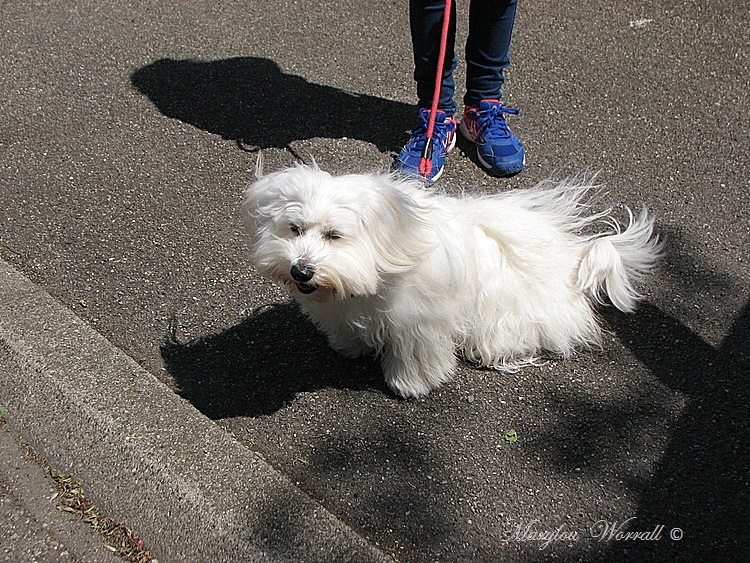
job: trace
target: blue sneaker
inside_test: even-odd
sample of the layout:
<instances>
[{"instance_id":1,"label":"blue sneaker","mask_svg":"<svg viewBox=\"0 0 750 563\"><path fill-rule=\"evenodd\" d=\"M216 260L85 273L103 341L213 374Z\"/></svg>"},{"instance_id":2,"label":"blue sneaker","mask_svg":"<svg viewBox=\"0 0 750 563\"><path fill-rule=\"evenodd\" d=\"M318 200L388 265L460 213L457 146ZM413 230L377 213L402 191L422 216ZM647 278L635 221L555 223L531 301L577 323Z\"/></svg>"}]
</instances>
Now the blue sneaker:
<instances>
[{"instance_id":1,"label":"blue sneaker","mask_svg":"<svg viewBox=\"0 0 750 563\"><path fill-rule=\"evenodd\" d=\"M445 160L448 152L454 148L456 141L456 132L457 124L455 119L446 115L442 110L436 111L433 139L433 147L430 160L431 168L424 177L420 173L420 163L425 145L427 141L426 135L427 133L430 110L422 108L419 113L417 121L411 132L411 138L400 152L397 158L396 165L406 176L419 178L429 185L437 181L442 174Z\"/></svg>"},{"instance_id":2,"label":"blue sneaker","mask_svg":"<svg viewBox=\"0 0 750 563\"><path fill-rule=\"evenodd\" d=\"M508 127L505 120L505 114L517 115L519 110L508 106L498 100L490 99L481 101L478 108L465 108L460 130L463 136L470 141L476 144L478 160L490 173L500 176L509 176L521 172L525 167L525 152L519 140Z\"/></svg>"}]
</instances>

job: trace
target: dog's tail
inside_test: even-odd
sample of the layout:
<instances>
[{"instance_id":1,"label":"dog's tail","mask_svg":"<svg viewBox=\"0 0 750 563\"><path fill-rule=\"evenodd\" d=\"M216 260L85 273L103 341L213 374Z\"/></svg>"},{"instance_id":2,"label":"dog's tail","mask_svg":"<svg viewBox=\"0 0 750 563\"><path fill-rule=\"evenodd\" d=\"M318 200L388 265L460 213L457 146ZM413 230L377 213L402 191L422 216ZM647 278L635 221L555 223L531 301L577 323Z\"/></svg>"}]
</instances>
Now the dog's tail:
<instances>
[{"instance_id":1,"label":"dog's tail","mask_svg":"<svg viewBox=\"0 0 750 563\"><path fill-rule=\"evenodd\" d=\"M584 247L578 270L578 286L601 303L606 293L613 305L624 312L632 312L641 297L635 287L640 282L653 270L662 253L663 246L658 237L654 232L654 221L645 209L636 219L628 208L629 224L623 231L616 222L614 233L593 239Z\"/></svg>"}]
</instances>

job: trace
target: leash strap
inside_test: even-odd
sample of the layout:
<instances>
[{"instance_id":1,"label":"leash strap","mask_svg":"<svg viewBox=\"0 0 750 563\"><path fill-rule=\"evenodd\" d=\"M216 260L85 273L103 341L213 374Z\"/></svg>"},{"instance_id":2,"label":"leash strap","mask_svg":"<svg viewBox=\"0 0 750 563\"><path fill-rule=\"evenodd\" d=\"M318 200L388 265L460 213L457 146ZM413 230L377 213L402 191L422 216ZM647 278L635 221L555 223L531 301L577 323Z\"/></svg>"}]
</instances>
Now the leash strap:
<instances>
[{"instance_id":1,"label":"leash strap","mask_svg":"<svg viewBox=\"0 0 750 563\"><path fill-rule=\"evenodd\" d=\"M442 26L433 95L426 136L426 141L420 158L419 173L422 177L428 177L432 170L432 155L434 148L434 139L433 139L436 116L442 85L442 77L444 66L444 60L447 47L452 0L445 0Z\"/></svg>"}]
</instances>

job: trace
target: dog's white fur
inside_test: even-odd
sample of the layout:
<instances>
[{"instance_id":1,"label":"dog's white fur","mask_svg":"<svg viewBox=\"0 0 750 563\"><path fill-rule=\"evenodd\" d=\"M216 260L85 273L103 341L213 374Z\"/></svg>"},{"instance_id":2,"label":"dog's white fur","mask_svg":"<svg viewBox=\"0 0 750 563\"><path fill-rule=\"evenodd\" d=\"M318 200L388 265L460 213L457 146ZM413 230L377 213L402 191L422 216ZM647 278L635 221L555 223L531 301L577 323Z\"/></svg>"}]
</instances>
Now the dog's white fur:
<instances>
[{"instance_id":1,"label":"dog's white fur","mask_svg":"<svg viewBox=\"0 0 750 563\"><path fill-rule=\"evenodd\" d=\"M450 379L456 366L456 350L470 362L509 371L548 355L569 356L576 347L598 344L601 330L591 300L602 301L605 295L620 311L632 312L640 296L635 287L653 267L661 250L652 220L645 210L623 230L607 213L591 213L585 200L591 186L568 182L543 184L531 189L508 191L493 196L455 198L424 191L419 183L386 174L332 176L315 166L301 165L259 177L246 191L242 210L250 237L252 261L261 275L287 286L311 320L325 333L332 348L350 358L366 353L378 354L388 386L404 397L421 397ZM610 226L606 233L580 234L605 221Z\"/></svg>"}]
</instances>

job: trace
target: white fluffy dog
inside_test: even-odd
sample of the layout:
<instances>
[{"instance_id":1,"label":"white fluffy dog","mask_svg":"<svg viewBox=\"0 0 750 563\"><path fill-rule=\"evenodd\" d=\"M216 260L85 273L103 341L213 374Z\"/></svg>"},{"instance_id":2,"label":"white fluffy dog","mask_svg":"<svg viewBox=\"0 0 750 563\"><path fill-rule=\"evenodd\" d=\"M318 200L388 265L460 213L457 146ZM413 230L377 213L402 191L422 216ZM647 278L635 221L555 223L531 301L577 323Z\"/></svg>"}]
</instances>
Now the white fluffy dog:
<instances>
[{"instance_id":1,"label":"white fluffy dog","mask_svg":"<svg viewBox=\"0 0 750 563\"><path fill-rule=\"evenodd\" d=\"M332 176L314 166L301 165L259 177L245 192L243 213L251 239L252 261L261 275L287 286L306 314L327 335L330 345L342 355L378 354L387 384L402 397L421 397L450 379L456 364L456 352L475 364L509 371L548 355L569 356L575 347L598 344L601 330L591 300L601 301L605 294L619 310L631 312L640 296L634 286L653 268L661 249L653 232L653 221L644 211L623 230L605 213L591 214L584 200L591 187L568 182L544 184L528 190L507 191L494 196L453 198L423 190L420 183L385 174ZM609 225L607 233L581 234L600 221Z\"/></svg>"}]
</instances>

